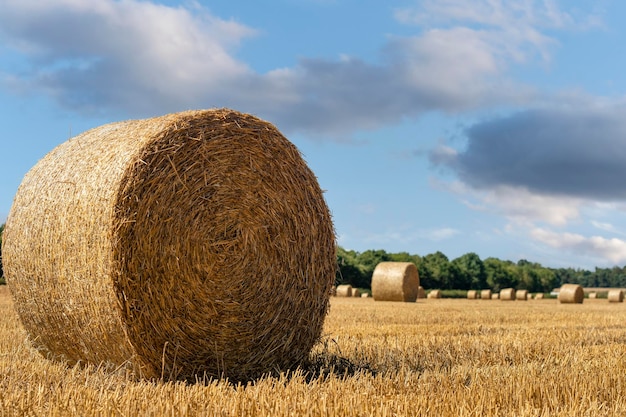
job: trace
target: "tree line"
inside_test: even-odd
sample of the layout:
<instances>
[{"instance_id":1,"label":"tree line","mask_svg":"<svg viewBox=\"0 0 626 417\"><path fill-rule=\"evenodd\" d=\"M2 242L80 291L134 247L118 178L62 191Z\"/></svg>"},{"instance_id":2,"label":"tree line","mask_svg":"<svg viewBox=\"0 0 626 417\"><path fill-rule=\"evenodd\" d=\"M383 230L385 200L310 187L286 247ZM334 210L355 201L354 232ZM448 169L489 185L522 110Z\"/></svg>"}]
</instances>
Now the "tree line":
<instances>
[{"instance_id":1,"label":"tree line","mask_svg":"<svg viewBox=\"0 0 626 417\"><path fill-rule=\"evenodd\" d=\"M422 256L405 252L389 253L383 250L367 250L363 252L357 252L338 247L337 253L338 267L336 278L336 284L350 284L354 287L371 288L371 280L374 269L378 263L384 261L413 262L419 271L420 283L425 289L448 289L471 290L490 289L498 291L504 288L526 289L531 292L549 292L565 283L573 283L588 287L626 287L626 267L597 268L593 271L570 268L550 268L523 259L516 262L490 257L483 260L475 253L471 252L451 260L440 251Z\"/></svg>"},{"instance_id":2,"label":"tree line","mask_svg":"<svg viewBox=\"0 0 626 417\"><path fill-rule=\"evenodd\" d=\"M531 292L549 292L565 283L575 283L587 287L626 287L626 267L597 268L593 271L569 268L550 268L525 260L514 262L490 257L483 260L475 253L471 252L451 260L440 251L422 256L405 252L389 253L384 250L367 250L363 252L357 252L338 247L337 252L338 267L336 277L336 284L350 284L354 287L371 289L371 280L374 269L378 263L385 261L408 262L414 263L418 269L421 285L427 289L455 289L462 290L490 288L495 291L506 288L526 289ZM2 233L5 226L3 223L0 227L0 277L3 277L2 260Z\"/></svg>"}]
</instances>

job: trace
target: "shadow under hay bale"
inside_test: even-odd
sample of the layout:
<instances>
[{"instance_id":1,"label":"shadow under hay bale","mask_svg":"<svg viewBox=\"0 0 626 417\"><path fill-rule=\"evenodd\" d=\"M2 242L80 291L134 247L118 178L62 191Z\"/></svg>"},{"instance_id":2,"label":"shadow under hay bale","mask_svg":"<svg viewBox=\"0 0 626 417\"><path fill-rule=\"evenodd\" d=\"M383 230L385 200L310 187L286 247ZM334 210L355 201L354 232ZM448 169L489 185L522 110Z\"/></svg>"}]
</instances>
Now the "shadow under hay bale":
<instances>
[{"instance_id":1,"label":"shadow under hay bale","mask_svg":"<svg viewBox=\"0 0 626 417\"><path fill-rule=\"evenodd\" d=\"M289 368L306 359L322 328L336 271L335 238L331 217L316 179L296 148L273 125L252 116L226 109L181 112L151 119L119 122L92 129L56 147L29 171L19 188L6 223L2 250L5 273L20 317L33 344L46 355L71 362L87 362L113 368L125 367L144 378L191 379L200 374L242 381L276 369Z\"/></svg>"},{"instance_id":2,"label":"shadow under hay bale","mask_svg":"<svg viewBox=\"0 0 626 417\"><path fill-rule=\"evenodd\" d=\"M582 286L575 284L565 284L560 287L558 298L559 303L571 303L578 304L583 303L584 297L584 292Z\"/></svg>"},{"instance_id":3,"label":"shadow under hay bale","mask_svg":"<svg viewBox=\"0 0 626 417\"><path fill-rule=\"evenodd\" d=\"M371 285L372 295L375 301L392 301L415 302L417 298L419 285L419 278L417 268L413 263L407 262L381 262L376 267L373 272Z\"/></svg>"}]
</instances>

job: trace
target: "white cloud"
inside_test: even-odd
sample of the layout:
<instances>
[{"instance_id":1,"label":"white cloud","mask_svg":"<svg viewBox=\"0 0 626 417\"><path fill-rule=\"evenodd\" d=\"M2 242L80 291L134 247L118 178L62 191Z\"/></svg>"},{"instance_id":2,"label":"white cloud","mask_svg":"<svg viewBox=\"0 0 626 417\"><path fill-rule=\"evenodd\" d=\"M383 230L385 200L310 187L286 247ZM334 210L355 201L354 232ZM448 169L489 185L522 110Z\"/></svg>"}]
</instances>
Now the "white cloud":
<instances>
[{"instance_id":1,"label":"white cloud","mask_svg":"<svg viewBox=\"0 0 626 417\"><path fill-rule=\"evenodd\" d=\"M544 195L533 193L524 187L498 186L488 189L475 189L459 181L445 182L431 177L431 185L436 188L440 188L457 195L461 198L465 205L475 210L495 213L501 215L518 224L533 224L537 222L542 222L557 226L563 226L571 221L579 218L581 206L584 204L584 200L569 197Z\"/></svg>"},{"instance_id":2,"label":"white cloud","mask_svg":"<svg viewBox=\"0 0 626 417\"><path fill-rule=\"evenodd\" d=\"M594 257L609 261L615 264L623 264L626 260L626 241L615 238L608 239L600 236L595 236L587 237L579 234L566 232L560 233L542 228L535 228L530 232L530 236L534 239L553 248L566 250L585 257Z\"/></svg>"},{"instance_id":3,"label":"white cloud","mask_svg":"<svg viewBox=\"0 0 626 417\"><path fill-rule=\"evenodd\" d=\"M426 232L426 237L431 240L435 241L439 241L446 240L460 234L460 231L456 229L447 227L442 227L444 228L430 230Z\"/></svg>"}]
</instances>

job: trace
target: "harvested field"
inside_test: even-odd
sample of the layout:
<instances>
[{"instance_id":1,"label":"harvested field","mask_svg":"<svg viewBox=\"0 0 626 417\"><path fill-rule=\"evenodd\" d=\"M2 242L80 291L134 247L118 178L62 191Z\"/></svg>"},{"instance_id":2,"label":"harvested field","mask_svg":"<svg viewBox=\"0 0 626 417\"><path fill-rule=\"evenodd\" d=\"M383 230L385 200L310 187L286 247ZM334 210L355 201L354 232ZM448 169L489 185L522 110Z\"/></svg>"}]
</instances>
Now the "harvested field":
<instances>
[{"instance_id":1,"label":"harvested field","mask_svg":"<svg viewBox=\"0 0 626 417\"><path fill-rule=\"evenodd\" d=\"M2 416L124 416L129 415L226 416L337 416L385 415L392 416L609 416L626 415L626 303L608 303L604 300L590 300L582 304L561 304L552 298L531 303L480 303L464 299L421 300L415 303L376 302L372 299L333 298L320 343L315 346L311 362L306 369L275 377L263 377L245 385L234 385L222 380L199 383L135 381L122 372L108 373L94 367L69 367L43 358L26 341L26 332L20 324L5 286L0 289L0 408Z\"/></svg>"}]
</instances>

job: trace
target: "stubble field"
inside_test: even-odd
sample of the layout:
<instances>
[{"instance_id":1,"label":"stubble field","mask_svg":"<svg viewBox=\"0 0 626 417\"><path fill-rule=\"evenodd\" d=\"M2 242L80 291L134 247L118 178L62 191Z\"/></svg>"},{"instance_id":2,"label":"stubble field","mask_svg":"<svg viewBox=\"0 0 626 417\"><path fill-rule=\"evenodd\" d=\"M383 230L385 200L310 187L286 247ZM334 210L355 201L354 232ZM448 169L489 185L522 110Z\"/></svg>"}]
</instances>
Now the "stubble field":
<instances>
[{"instance_id":1,"label":"stubble field","mask_svg":"<svg viewBox=\"0 0 626 417\"><path fill-rule=\"evenodd\" d=\"M416 303L389 303L363 299L333 298L322 338L305 369L260 379L245 385L234 385L224 381L205 381L194 384L135 380L122 373L107 374L95 367L69 367L45 359L32 349L14 311L8 290L4 285L0 290L0 416L7 416L447 416L626 416L626 303L610 304L605 300L587 300L581 305L562 305L552 299L508 302L496 300L420 300Z\"/></svg>"}]
</instances>

